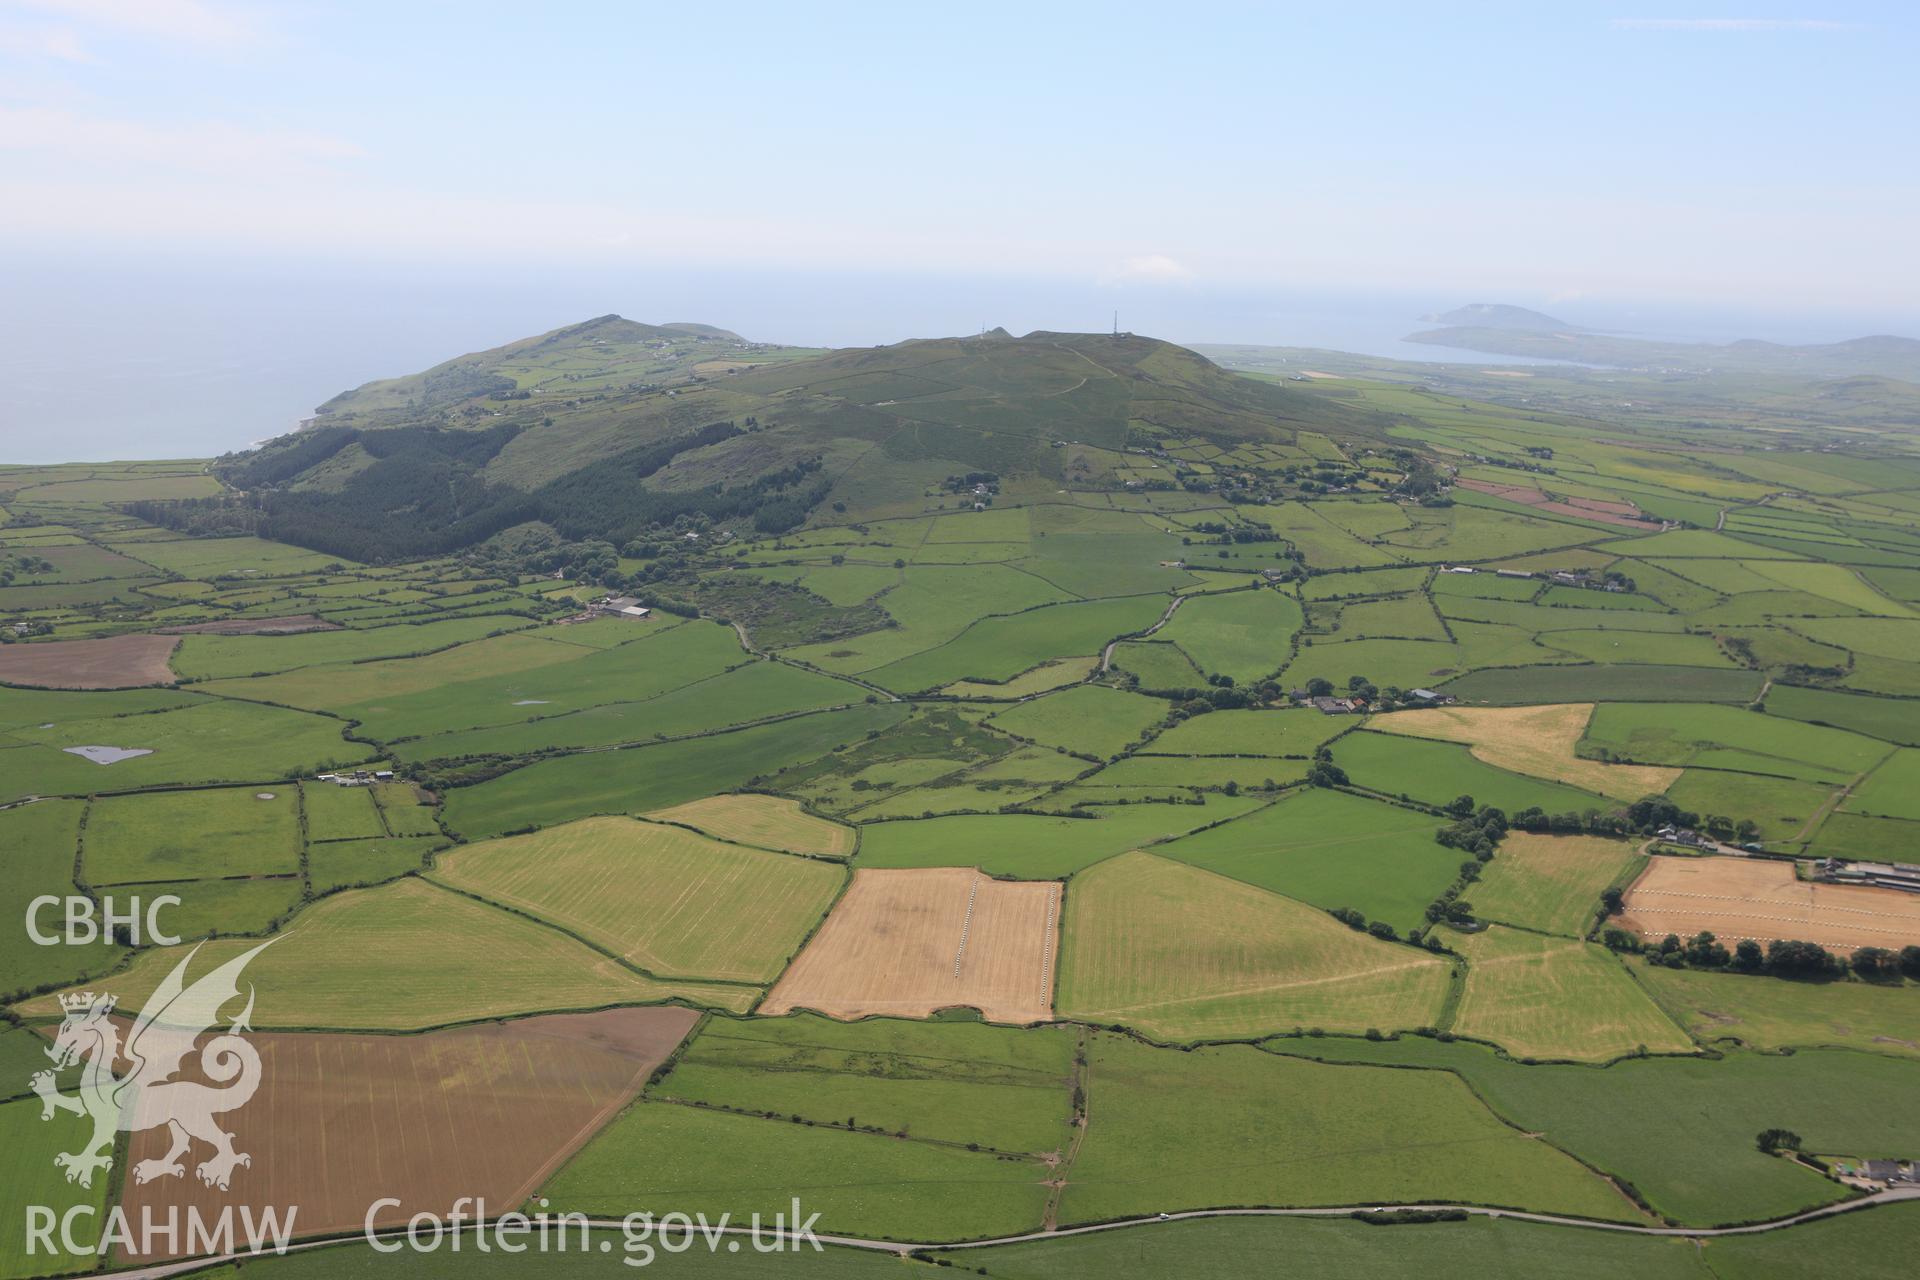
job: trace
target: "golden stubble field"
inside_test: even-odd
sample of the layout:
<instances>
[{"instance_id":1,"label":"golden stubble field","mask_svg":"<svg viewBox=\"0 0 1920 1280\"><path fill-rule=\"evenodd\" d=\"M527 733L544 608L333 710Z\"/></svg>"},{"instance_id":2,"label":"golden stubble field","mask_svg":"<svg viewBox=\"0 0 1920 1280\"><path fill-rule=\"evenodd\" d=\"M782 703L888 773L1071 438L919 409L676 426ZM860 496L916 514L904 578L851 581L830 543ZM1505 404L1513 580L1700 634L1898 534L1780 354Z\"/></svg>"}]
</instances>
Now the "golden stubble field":
<instances>
[{"instance_id":1,"label":"golden stubble field","mask_svg":"<svg viewBox=\"0 0 1920 1280\"><path fill-rule=\"evenodd\" d=\"M1023 1024L1051 1019L1056 937L1062 889L1058 882L998 882L971 868L856 870L851 886L757 1012L777 1016L803 1007L846 1020L872 1015L922 1018L943 1007L976 1007L989 1021Z\"/></svg>"},{"instance_id":2,"label":"golden stubble field","mask_svg":"<svg viewBox=\"0 0 1920 1280\"><path fill-rule=\"evenodd\" d=\"M1649 939L1673 933L1685 938L1705 929L1727 945L1747 937L1764 943L1776 939L1801 940L1844 951L1873 946L1894 950L1920 941L1920 896L1890 889L1797 880L1792 862L1734 857L1654 857L1628 890L1619 926Z\"/></svg>"}]
</instances>

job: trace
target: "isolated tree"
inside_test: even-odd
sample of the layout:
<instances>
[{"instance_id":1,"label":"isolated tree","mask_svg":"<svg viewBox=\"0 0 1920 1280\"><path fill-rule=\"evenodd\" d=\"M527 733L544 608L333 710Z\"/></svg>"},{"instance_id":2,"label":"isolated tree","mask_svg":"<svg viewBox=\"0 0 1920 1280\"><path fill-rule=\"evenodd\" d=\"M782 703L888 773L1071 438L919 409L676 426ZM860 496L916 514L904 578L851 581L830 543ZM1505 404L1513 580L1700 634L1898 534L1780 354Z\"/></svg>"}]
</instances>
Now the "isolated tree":
<instances>
[{"instance_id":1,"label":"isolated tree","mask_svg":"<svg viewBox=\"0 0 1920 1280\"><path fill-rule=\"evenodd\" d=\"M1799 1151L1802 1140L1798 1134L1786 1129L1770 1128L1760 1132L1756 1139L1756 1145L1761 1152L1771 1155L1779 1151Z\"/></svg>"}]
</instances>

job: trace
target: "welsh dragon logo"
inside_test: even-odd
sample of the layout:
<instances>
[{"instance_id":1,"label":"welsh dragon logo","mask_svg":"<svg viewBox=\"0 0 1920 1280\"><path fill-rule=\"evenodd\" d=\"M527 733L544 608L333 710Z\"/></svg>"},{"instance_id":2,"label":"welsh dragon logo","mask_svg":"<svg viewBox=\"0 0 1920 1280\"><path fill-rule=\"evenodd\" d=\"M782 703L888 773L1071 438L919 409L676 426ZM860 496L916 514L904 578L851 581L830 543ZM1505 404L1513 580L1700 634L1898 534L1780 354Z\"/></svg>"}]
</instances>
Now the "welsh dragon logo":
<instances>
[{"instance_id":1,"label":"welsh dragon logo","mask_svg":"<svg viewBox=\"0 0 1920 1280\"><path fill-rule=\"evenodd\" d=\"M43 1121L63 1110L92 1121L92 1139L76 1151L53 1157L69 1181L90 1187L95 1173L110 1166L117 1131L135 1132L166 1125L172 1144L164 1157L139 1161L132 1170L136 1183L184 1175L182 1160L197 1141L212 1147L213 1154L197 1166L196 1175L207 1185L226 1190L235 1169L252 1164L249 1155L237 1151L216 1117L244 1106L255 1093L263 1073L258 1052L244 1037L255 1001L249 984L245 1009L199 1050L200 1071L215 1084L174 1078L202 1035L217 1024L221 1008L239 995L239 976L249 961L274 940L244 952L187 986L184 976L197 946L166 976L132 1024L123 1046L120 1025L112 1017L117 997L90 993L59 997L65 1017L48 1052L56 1067L33 1075L30 1086L41 1099ZM86 1060L75 1095L59 1093L54 1072ZM114 1074L117 1061L131 1064L125 1074Z\"/></svg>"}]
</instances>

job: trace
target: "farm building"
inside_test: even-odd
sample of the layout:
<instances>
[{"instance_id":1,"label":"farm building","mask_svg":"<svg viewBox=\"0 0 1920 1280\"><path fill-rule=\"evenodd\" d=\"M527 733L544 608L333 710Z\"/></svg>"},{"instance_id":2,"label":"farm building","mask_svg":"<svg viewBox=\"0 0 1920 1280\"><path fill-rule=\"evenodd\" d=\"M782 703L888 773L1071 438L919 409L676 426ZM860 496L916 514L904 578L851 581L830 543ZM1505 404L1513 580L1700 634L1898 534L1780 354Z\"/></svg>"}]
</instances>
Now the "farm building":
<instances>
[{"instance_id":1,"label":"farm building","mask_svg":"<svg viewBox=\"0 0 1920 1280\"><path fill-rule=\"evenodd\" d=\"M1865 1161L1860 1171L1864 1177L1870 1180L1889 1184L1910 1183L1920 1180L1920 1166L1889 1159L1877 1159Z\"/></svg>"},{"instance_id":2,"label":"farm building","mask_svg":"<svg viewBox=\"0 0 1920 1280\"><path fill-rule=\"evenodd\" d=\"M1422 688L1407 691L1407 697L1413 700L1438 705L1446 705L1453 704L1456 700L1453 696Z\"/></svg>"},{"instance_id":3,"label":"farm building","mask_svg":"<svg viewBox=\"0 0 1920 1280\"><path fill-rule=\"evenodd\" d=\"M1829 858L1818 864L1817 872L1821 879L1837 882L1862 884L1920 893L1920 865L1900 863L1888 863L1853 861Z\"/></svg>"},{"instance_id":4,"label":"farm building","mask_svg":"<svg viewBox=\"0 0 1920 1280\"><path fill-rule=\"evenodd\" d=\"M610 596L594 602L587 611L590 616L602 616L646 618L652 610L641 605L638 598L629 596Z\"/></svg>"}]
</instances>

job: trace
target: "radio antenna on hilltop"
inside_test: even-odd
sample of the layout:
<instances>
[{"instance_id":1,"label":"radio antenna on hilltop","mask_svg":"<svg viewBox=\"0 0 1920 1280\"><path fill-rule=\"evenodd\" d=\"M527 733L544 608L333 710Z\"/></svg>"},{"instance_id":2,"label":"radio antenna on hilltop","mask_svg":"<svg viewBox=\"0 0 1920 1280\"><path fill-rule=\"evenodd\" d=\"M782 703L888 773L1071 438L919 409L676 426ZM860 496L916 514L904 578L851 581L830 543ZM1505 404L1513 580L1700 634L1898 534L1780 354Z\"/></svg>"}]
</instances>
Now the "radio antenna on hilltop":
<instances>
[{"instance_id":1,"label":"radio antenna on hilltop","mask_svg":"<svg viewBox=\"0 0 1920 1280\"><path fill-rule=\"evenodd\" d=\"M1113 314L1113 336L1117 338L1119 335L1117 314L1117 308Z\"/></svg>"}]
</instances>

